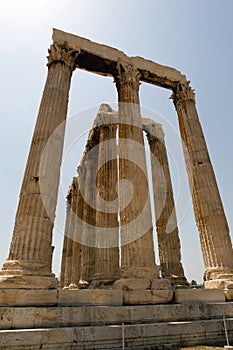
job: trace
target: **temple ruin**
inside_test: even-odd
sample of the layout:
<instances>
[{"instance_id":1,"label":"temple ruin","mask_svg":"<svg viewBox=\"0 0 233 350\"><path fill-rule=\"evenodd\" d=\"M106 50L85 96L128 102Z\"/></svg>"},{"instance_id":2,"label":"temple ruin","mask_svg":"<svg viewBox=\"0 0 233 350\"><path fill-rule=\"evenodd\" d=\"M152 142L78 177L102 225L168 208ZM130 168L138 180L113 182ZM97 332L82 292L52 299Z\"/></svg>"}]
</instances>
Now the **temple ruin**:
<instances>
[{"instance_id":1,"label":"temple ruin","mask_svg":"<svg viewBox=\"0 0 233 350\"><path fill-rule=\"evenodd\" d=\"M130 57L119 50L55 29L48 57L48 74L42 98L23 180L9 255L0 272L0 293L1 329L0 340L5 349L35 349L39 347L55 349L121 348L123 339L129 349L142 349L154 346L174 346L200 344L223 344L224 330L219 318L231 316L233 309L233 254L229 230L215 176L197 112L194 92L185 76L175 69L138 57ZM68 192L66 220L61 268L60 287L52 270L52 239L62 158L69 93L72 75L76 68L113 78L118 93L118 110L114 112L108 104L101 105L89 134L83 155ZM204 275L204 290L191 290L184 274L173 192L165 141L162 125L141 115L139 96L139 86L145 82L170 90L177 114L196 222L198 229L205 268ZM160 266L156 266L153 236L152 209L149 191L148 173L151 177ZM143 133L145 132L150 152L150 171L147 166ZM52 151L45 154L44 150L49 143ZM122 335L127 322L127 335ZM49 322L45 313L52 315ZM192 332L198 335L193 339Z\"/></svg>"},{"instance_id":2,"label":"temple ruin","mask_svg":"<svg viewBox=\"0 0 233 350\"><path fill-rule=\"evenodd\" d=\"M152 222L149 205L147 209L149 217L145 219L149 224L149 236L143 237L148 228L140 227L139 239L135 239L133 230L131 227L129 242L124 242L125 234L118 216L123 215L120 208L121 188L117 193L117 185L120 181L120 160L118 152L117 136L120 129L118 112L112 110L110 106L102 104L90 132L82 159L78 168L78 176L74 177L67 196L67 214L60 283L61 288L77 289L82 288L116 288L120 286L126 289L128 284L138 284L142 287L142 280L137 276L146 277L149 268L153 270L149 272L153 277L153 288L155 288L159 272L155 267L154 245L152 233ZM151 168L153 180L153 188L155 207L156 225L158 237L161 277L169 279L171 284L177 287L183 287L188 285L181 261L180 243L178 232L172 186L162 125L144 117L142 121L141 130L146 132L151 154ZM148 172L144 161L145 168L142 175L131 170L127 175L131 182L134 175L141 180ZM136 254L131 259L129 252L133 248ZM132 166L133 157L130 153L130 160L128 168ZM139 151L135 145L134 155L138 156ZM169 281L159 280L165 285L169 286ZM140 183L141 189L145 192L145 184ZM146 291L150 286L144 280ZM82 195L84 190L88 194L88 198ZM131 201L138 201L138 197L133 197ZM121 274L129 278L120 279ZM104 206L98 206L102 199ZM135 162L138 166L138 161L135 157ZM141 209L141 199L138 205ZM171 229L168 233L168 223ZM128 144L124 144L125 151ZM90 231L94 232L94 239ZM141 236L145 241L141 242ZM130 270L127 275L126 269Z\"/></svg>"}]
</instances>

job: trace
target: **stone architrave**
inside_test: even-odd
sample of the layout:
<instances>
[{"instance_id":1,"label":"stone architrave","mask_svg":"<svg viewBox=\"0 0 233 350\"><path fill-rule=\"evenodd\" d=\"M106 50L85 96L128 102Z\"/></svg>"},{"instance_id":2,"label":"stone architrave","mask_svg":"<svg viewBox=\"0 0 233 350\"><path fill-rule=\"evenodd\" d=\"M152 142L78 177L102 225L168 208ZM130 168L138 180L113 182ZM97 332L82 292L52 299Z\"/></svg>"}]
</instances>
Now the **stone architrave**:
<instances>
[{"instance_id":1,"label":"stone architrave","mask_svg":"<svg viewBox=\"0 0 233 350\"><path fill-rule=\"evenodd\" d=\"M96 204L97 208L96 215L96 228L97 230L102 228L101 237L97 233L95 266L94 277L95 283L97 287L97 280L103 283L110 283L119 278L119 234L118 211L118 193L117 189L118 181L117 158L117 148L116 137L118 122L118 112L112 112L111 106L102 105L95 121L95 124L98 125L99 131L99 145L98 170L96 182L97 188L97 197Z\"/></svg>"},{"instance_id":2,"label":"stone architrave","mask_svg":"<svg viewBox=\"0 0 233 350\"><path fill-rule=\"evenodd\" d=\"M127 268L146 267L153 268L156 276L158 273L155 263L152 228L152 221L148 185L146 163L142 126L142 121L139 102L139 83L140 75L138 70L130 64L123 64L118 60L117 67L117 74L115 77L115 81L118 93L119 115L119 174L120 188L119 192L120 196L120 224L121 254L121 270L127 270Z\"/></svg>"},{"instance_id":3,"label":"stone architrave","mask_svg":"<svg viewBox=\"0 0 233 350\"><path fill-rule=\"evenodd\" d=\"M52 255L53 251L52 242L52 232L54 224L57 196L64 139L65 122L67 113L68 99L72 73L75 68L76 51L54 44L49 51L48 62L48 74L36 124L21 190L18 208L9 256L4 264L0 274L0 288L32 288L45 289L56 288L57 283L54 275L51 271ZM50 145L50 152L44 154L45 147ZM43 158L43 166L41 162Z\"/></svg>"},{"instance_id":4,"label":"stone architrave","mask_svg":"<svg viewBox=\"0 0 233 350\"><path fill-rule=\"evenodd\" d=\"M221 288L228 285L229 281L233 281L233 254L228 225L225 215L216 180L201 126L199 120L195 105L195 95L188 82L185 84L178 84L172 95L173 101L178 114L180 131L183 143L183 147L194 209L196 221L199 232L202 251L204 259L205 269L204 279L206 288Z\"/></svg>"},{"instance_id":5,"label":"stone architrave","mask_svg":"<svg viewBox=\"0 0 233 350\"><path fill-rule=\"evenodd\" d=\"M143 118L143 128L146 133L150 149L150 155L154 200L154 205L156 221L156 227L158 239L158 243L161 273L163 278L169 278L173 285L180 286L189 285L184 275L184 271L181 261L180 241L179 237L173 192L167 155L162 125L149 119Z\"/></svg>"}]
</instances>

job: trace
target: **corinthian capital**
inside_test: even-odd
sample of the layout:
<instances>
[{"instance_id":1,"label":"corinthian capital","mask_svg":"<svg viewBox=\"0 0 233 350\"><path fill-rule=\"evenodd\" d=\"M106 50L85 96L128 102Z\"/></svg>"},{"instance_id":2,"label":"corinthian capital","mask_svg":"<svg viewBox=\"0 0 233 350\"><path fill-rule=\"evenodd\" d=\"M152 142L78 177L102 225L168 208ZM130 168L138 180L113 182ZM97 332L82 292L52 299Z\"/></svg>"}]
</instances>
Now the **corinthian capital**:
<instances>
[{"instance_id":1,"label":"corinthian capital","mask_svg":"<svg viewBox=\"0 0 233 350\"><path fill-rule=\"evenodd\" d=\"M127 62L123 62L120 60L118 60L116 67L115 83L116 83L117 89L122 85L120 84L127 84L127 83L131 85L136 89L139 89L140 81L140 76L141 76L137 68L135 67L131 64Z\"/></svg>"},{"instance_id":2,"label":"corinthian capital","mask_svg":"<svg viewBox=\"0 0 233 350\"><path fill-rule=\"evenodd\" d=\"M194 90L190 87L189 83L191 82L187 81L186 83L178 83L171 96L171 99L173 99L173 101L176 107L181 103L185 101L189 101L191 100L195 102L195 95Z\"/></svg>"},{"instance_id":3,"label":"corinthian capital","mask_svg":"<svg viewBox=\"0 0 233 350\"><path fill-rule=\"evenodd\" d=\"M67 47L67 45L61 45L54 43L56 44L51 45L50 49L48 50L49 54L48 59L48 67L49 67L53 64L59 62L61 62L67 66L73 71L75 69L77 56L80 54L80 50L74 50Z\"/></svg>"}]
</instances>

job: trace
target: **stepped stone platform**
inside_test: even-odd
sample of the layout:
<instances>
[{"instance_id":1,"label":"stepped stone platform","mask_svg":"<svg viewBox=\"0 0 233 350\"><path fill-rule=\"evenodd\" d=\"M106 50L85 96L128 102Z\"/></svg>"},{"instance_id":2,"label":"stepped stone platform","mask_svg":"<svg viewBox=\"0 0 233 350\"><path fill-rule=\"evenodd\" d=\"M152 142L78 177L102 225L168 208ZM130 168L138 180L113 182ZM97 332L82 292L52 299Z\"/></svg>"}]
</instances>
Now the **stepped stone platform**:
<instances>
[{"instance_id":1,"label":"stepped stone platform","mask_svg":"<svg viewBox=\"0 0 233 350\"><path fill-rule=\"evenodd\" d=\"M197 289L195 290L186 288L188 289L176 289L174 293L172 290L133 290L129 291L106 289L62 290L50 290L10 289L0 289L0 306L63 306L108 305L136 305L159 304L165 304L170 302L173 300L177 302L224 302L227 297L223 290L213 289Z\"/></svg>"},{"instance_id":2,"label":"stepped stone platform","mask_svg":"<svg viewBox=\"0 0 233 350\"><path fill-rule=\"evenodd\" d=\"M92 349L123 349L123 340L125 349L178 349L185 346L207 345L222 346L226 344L223 317L231 318L233 314L233 302L188 302L179 304L178 303L158 305L94 306L68 306L26 307L0 307L0 350L43 349L77 349L81 350ZM233 323L230 319L227 323L230 342L233 341Z\"/></svg>"}]
</instances>

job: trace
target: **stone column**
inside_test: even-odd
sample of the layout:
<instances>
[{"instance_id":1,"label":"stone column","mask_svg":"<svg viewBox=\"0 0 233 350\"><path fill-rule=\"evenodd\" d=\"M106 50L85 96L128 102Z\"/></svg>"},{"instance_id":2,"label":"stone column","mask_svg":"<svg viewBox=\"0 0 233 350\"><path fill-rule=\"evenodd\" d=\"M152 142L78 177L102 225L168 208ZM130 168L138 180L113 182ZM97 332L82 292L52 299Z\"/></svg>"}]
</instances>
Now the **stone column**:
<instances>
[{"instance_id":1,"label":"stone column","mask_svg":"<svg viewBox=\"0 0 233 350\"><path fill-rule=\"evenodd\" d=\"M188 82L185 84L178 84L172 95L173 100L178 114L180 131L182 139L186 164L196 220L199 232L202 251L204 259L205 269L204 279L206 288L221 288L226 285L227 281L233 280L233 253L228 226L218 188L202 130L198 117L195 105L195 97L194 92L190 87Z\"/></svg>"},{"instance_id":2,"label":"stone column","mask_svg":"<svg viewBox=\"0 0 233 350\"><path fill-rule=\"evenodd\" d=\"M97 197L96 228L97 232L95 268L94 279L96 287L100 287L101 284L110 284L118 278L119 278L119 235L118 212L118 197L117 186L118 182L117 159L117 150L116 137L118 118L118 113L111 112L109 105L110 112L99 112L95 122L99 129L98 170L96 184L97 182Z\"/></svg>"},{"instance_id":3,"label":"stone column","mask_svg":"<svg viewBox=\"0 0 233 350\"><path fill-rule=\"evenodd\" d=\"M79 283L81 276L81 256L83 248L83 246L81 242L82 222L83 212L83 200L80 188L80 180L77 176L76 181L77 187L76 199L76 203L73 214L74 216L74 222L73 226L74 226L72 238L72 251L71 268L71 272L69 289L74 289L78 288Z\"/></svg>"},{"instance_id":4,"label":"stone column","mask_svg":"<svg viewBox=\"0 0 233 350\"><path fill-rule=\"evenodd\" d=\"M90 131L87 144L81 161L78 170L80 181L80 189L82 197L82 234L83 238L82 241L83 243L81 261L81 283L90 283L93 278L94 272L95 259L96 251L96 238L95 234L96 218L96 178L98 163L98 147L96 147L99 142L99 134L98 129L95 128Z\"/></svg>"},{"instance_id":5,"label":"stone column","mask_svg":"<svg viewBox=\"0 0 233 350\"><path fill-rule=\"evenodd\" d=\"M52 244L52 233L54 222L63 146L65 125L71 77L73 71L75 67L75 57L77 54L67 49L54 44L49 52L48 63L48 75L35 128L23 181L10 251L9 256L0 273L0 288L31 288L47 289L56 287L56 280L54 275L51 271L52 253L53 249ZM43 154L45 147L49 145L52 152ZM43 158L43 166L40 164ZM55 134L54 132L59 127Z\"/></svg>"},{"instance_id":6,"label":"stone column","mask_svg":"<svg viewBox=\"0 0 233 350\"><path fill-rule=\"evenodd\" d=\"M163 278L169 278L173 285L180 286L189 285L185 277L181 259L180 243L178 231L176 213L169 167L162 125L143 118L143 128L146 132L150 150L151 169L153 186L155 215L156 219L156 224L161 272Z\"/></svg>"},{"instance_id":7,"label":"stone column","mask_svg":"<svg viewBox=\"0 0 233 350\"><path fill-rule=\"evenodd\" d=\"M142 126L142 121L139 102L139 83L140 75L138 70L130 64L118 62L115 80L118 93L119 111L119 170L120 190L120 232L122 249L121 250L121 263L122 271L128 269L135 275L136 267L146 267L154 269L154 275L158 274L155 262L152 228L152 221L148 185L146 163Z\"/></svg>"},{"instance_id":8,"label":"stone column","mask_svg":"<svg viewBox=\"0 0 233 350\"><path fill-rule=\"evenodd\" d=\"M62 260L61 266L60 283L60 288L63 288L69 285L70 281L67 277L67 266L69 263L69 257L70 247L72 243L69 232L71 216L71 196L72 198L70 188L67 196L66 207L66 218L65 229L63 245Z\"/></svg>"},{"instance_id":9,"label":"stone column","mask_svg":"<svg viewBox=\"0 0 233 350\"><path fill-rule=\"evenodd\" d=\"M75 239L76 234L75 233L77 216L77 212L79 187L78 178L74 177L67 196L67 211L66 222L63 247L62 262L61 270L60 287L62 288L66 287L67 288L77 280L76 274L79 274L78 280L79 282L80 274L80 259L77 258L76 249L77 251L79 247L79 243ZM73 265L75 265L75 270L73 266Z\"/></svg>"}]
</instances>

